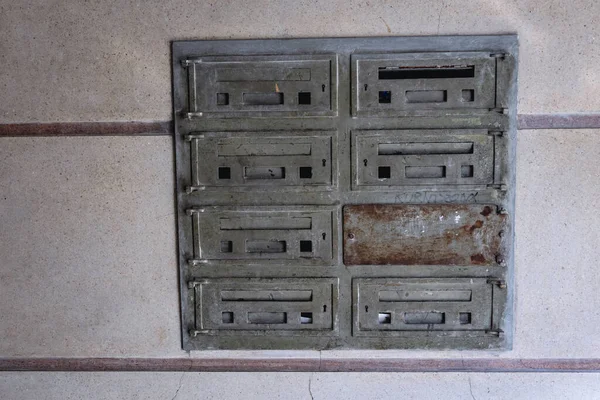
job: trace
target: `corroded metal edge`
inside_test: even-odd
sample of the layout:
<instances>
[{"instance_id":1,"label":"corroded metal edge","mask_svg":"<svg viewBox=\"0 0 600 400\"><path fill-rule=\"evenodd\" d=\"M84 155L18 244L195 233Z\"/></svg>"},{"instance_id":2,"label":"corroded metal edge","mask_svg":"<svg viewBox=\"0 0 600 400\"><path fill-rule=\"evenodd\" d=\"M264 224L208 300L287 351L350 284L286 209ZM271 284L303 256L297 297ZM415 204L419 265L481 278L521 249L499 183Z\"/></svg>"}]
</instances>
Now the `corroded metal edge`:
<instances>
[{"instance_id":1,"label":"corroded metal edge","mask_svg":"<svg viewBox=\"0 0 600 400\"><path fill-rule=\"evenodd\" d=\"M286 371L305 372L499 372L600 372L600 359L498 359L401 359L397 358L383 359L364 358L330 359L313 357L293 359L287 358L266 359L228 358L196 359L190 358L0 358L0 371L91 372L113 372L122 371L155 372L280 372Z\"/></svg>"}]
</instances>

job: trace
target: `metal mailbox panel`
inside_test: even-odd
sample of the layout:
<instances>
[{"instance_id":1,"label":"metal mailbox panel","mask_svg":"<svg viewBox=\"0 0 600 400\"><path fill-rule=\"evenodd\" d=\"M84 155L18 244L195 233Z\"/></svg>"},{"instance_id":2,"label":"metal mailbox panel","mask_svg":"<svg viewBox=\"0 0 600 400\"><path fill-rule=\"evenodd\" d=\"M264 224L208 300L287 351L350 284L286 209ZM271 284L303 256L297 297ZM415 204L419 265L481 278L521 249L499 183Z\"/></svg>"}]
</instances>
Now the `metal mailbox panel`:
<instances>
[{"instance_id":1,"label":"metal mailbox panel","mask_svg":"<svg viewBox=\"0 0 600 400\"><path fill-rule=\"evenodd\" d=\"M410 112L426 110L443 110L460 109L464 110L491 109L495 107L496 71L496 58L489 53L477 52L464 52L460 53L416 53L394 54L360 54L352 56L353 72L353 116L397 116L399 112Z\"/></svg>"},{"instance_id":2,"label":"metal mailbox panel","mask_svg":"<svg viewBox=\"0 0 600 400\"><path fill-rule=\"evenodd\" d=\"M335 306L338 293L338 279L315 278L301 279L232 279L206 279L194 283L196 303L196 329L205 333L212 330L225 331L257 331L261 330L278 331L333 331L336 319Z\"/></svg>"},{"instance_id":3,"label":"metal mailbox panel","mask_svg":"<svg viewBox=\"0 0 600 400\"><path fill-rule=\"evenodd\" d=\"M294 132L264 134L231 132L193 134L188 137L191 143L191 164L193 189L205 190L210 189L224 189L247 188L260 189L266 187L275 188L301 186L308 188L327 187L332 186L332 136L316 132L308 136L292 135Z\"/></svg>"},{"instance_id":4,"label":"metal mailbox panel","mask_svg":"<svg viewBox=\"0 0 600 400\"><path fill-rule=\"evenodd\" d=\"M177 208L183 349L188 350L221 349L402 349L508 349L512 346L513 328L514 224L517 67L518 43L516 35L176 41L172 49L174 132L177 175Z\"/></svg>"},{"instance_id":5,"label":"metal mailbox panel","mask_svg":"<svg viewBox=\"0 0 600 400\"><path fill-rule=\"evenodd\" d=\"M292 116L331 116L337 114L337 55L288 55L286 56L212 56L192 58L183 61L188 65L189 117L228 117Z\"/></svg>"},{"instance_id":6,"label":"metal mailbox panel","mask_svg":"<svg viewBox=\"0 0 600 400\"><path fill-rule=\"evenodd\" d=\"M375 186L389 188L393 186L482 185L492 184L494 180L494 136L488 134L488 130L455 130L425 129L419 130L372 131L353 131L353 160L355 180L355 189L371 189Z\"/></svg>"},{"instance_id":7,"label":"metal mailbox panel","mask_svg":"<svg viewBox=\"0 0 600 400\"><path fill-rule=\"evenodd\" d=\"M508 219L506 214L500 213L494 205L466 204L446 205L435 204L429 205L407 205L364 204L344 206L343 213L344 264L349 265L493 265L503 264L506 250L505 235L508 230Z\"/></svg>"},{"instance_id":8,"label":"metal mailbox panel","mask_svg":"<svg viewBox=\"0 0 600 400\"><path fill-rule=\"evenodd\" d=\"M298 209L278 207L274 210L268 209L213 207L201 209L190 210L194 228L194 252L196 260L236 260L240 261L265 260L293 260L299 262L317 261L321 263L330 263L332 258L332 210Z\"/></svg>"},{"instance_id":9,"label":"metal mailbox panel","mask_svg":"<svg viewBox=\"0 0 600 400\"><path fill-rule=\"evenodd\" d=\"M406 278L400 279L387 278L383 279L353 279L353 291L356 299L353 310L355 335L393 335L399 332L420 332L426 334L432 331L452 331L461 332L480 331L485 332L492 329L493 309L493 295L494 285L486 278L454 278L434 279Z\"/></svg>"}]
</instances>

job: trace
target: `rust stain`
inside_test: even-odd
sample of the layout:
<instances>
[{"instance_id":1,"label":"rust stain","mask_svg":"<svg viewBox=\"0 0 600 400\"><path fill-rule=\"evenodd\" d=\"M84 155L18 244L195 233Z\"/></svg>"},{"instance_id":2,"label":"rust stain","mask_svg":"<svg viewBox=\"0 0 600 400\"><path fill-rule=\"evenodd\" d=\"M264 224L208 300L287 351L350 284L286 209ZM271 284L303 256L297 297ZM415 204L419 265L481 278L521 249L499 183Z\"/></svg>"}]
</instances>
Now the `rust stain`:
<instances>
[{"instance_id":1,"label":"rust stain","mask_svg":"<svg viewBox=\"0 0 600 400\"><path fill-rule=\"evenodd\" d=\"M478 229L482 227L483 225L483 221L479 220L478 220L469 228L469 232L471 232L471 233L475 231L475 229Z\"/></svg>"},{"instance_id":2,"label":"rust stain","mask_svg":"<svg viewBox=\"0 0 600 400\"><path fill-rule=\"evenodd\" d=\"M503 215L492 212L495 206L482 205L440 205L393 205L379 204L377 205L351 205L344 207L343 218L344 228L344 264L349 265L491 265L503 245L497 231L506 229L506 220ZM486 217L485 222L481 218L481 214Z\"/></svg>"},{"instance_id":3,"label":"rust stain","mask_svg":"<svg viewBox=\"0 0 600 400\"><path fill-rule=\"evenodd\" d=\"M486 262L486 259L484 255L479 253L480 254L477 254L471 255L471 262L478 265L483 264Z\"/></svg>"}]
</instances>

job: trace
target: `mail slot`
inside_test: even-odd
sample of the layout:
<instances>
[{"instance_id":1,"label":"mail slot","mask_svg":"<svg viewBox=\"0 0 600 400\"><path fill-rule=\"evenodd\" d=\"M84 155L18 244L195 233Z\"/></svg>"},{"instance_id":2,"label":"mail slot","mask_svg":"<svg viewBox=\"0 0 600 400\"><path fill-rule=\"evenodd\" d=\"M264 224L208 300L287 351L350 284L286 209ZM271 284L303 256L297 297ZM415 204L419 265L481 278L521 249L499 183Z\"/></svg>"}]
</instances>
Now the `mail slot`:
<instances>
[{"instance_id":1,"label":"mail slot","mask_svg":"<svg viewBox=\"0 0 600 400\"><path fill-rule=\"evenodd\" d=\"M338 280L334 278L314 278L276 280L278 279L251 279L237 278L235 279L206 279L193 284L195 288L196 314L196 329L204 332L213 330L248 331L264 330L275 331L330 331L334 329L334 308L338 290Z\"/></svg>"},{"instance_id":2,"label":"mail slot","mask_svg":"<svg viewBox=\"0 0 600 400\"><path fill-rule=\"evenodd\" d=\"M387 279L375 278L353 279L353 291L355 299L353 317L357 335L393 335L399 332L412 332L417 331L423 334L433 331L445 331L468 332L479 331L483 333L492 328L494 286L488 278L446 278L442 279L428 278L391 278Z\"/></svg>"},{"instance_id":3,"label":"mail slot","mask_svg":"<svg viewBox=\"0 0 600 400\"><path fill-rule=\"evenodd\" d=\"M332 160L332 136L319 132L315 132L308 136L298 135L293 136L288 133L279 135L255 133L209 133L195 134L188 137L191 147L192 190L199 190L249 188L259 190L270 187L302 187L318 189L326 189L332 185L332 171L334 167Z\"/></svg>"},{"instance_id":4,"label":"mail slot","mask_svg":"<svg viewBox=\"0 0 600 400\"><path fill-rule=\"evenodd\" d=\"M249 261L284 260L308 264L315 263L319 264L330 263L332 258L332 211L323 208L319 210L307 208L301 209L286 209L282 207L271 209L247 207L243 208L212 207L210 208L189 210L194 226L195 250L195 260L218 260L223 261L244 260Z\"/></svg>"},{"instance_id":5,"label":"mail slot","mask_svg":"<svg viewBox=\"0 0 600 400\"><path fill-rule=\"evenodd\" d=\"M286 116L331 116L337 114L337 55L290 55L288 56L211 56L185 59L184 63L188 69L188 117L237 117Z\"/></svg>"},{"instance_id":6,"label":"mail slot","mask_svg":"<svg viewBox=\"0 0 600 400\"><path fill-rule=\"evenodd\" d=\"M352 82L353 96L353 116L375 116L392 117L397 116L398 112L441 111L454 109L459 110L493 109L495 105L496 59L490 53L472 52L460 53L416 53L394 54L358 54L352 56L353 73L355 77Z\"/></svg>"},{"instance_id":7,"label":"mail slot","mask_svg":"<svg viewBox=\"0 0 600 400\"><path fill-rule=\"evenodd\" d=\"M410 186L417 186L421 188L429 186L447 185L471 187L479 185L484 187L494 182L494 145L495 137L486 130L447 130L426 129L420 130L370 131L352 131L353 145L354 189L363 190L389 189Z\"/></svg>"}]
</instances>

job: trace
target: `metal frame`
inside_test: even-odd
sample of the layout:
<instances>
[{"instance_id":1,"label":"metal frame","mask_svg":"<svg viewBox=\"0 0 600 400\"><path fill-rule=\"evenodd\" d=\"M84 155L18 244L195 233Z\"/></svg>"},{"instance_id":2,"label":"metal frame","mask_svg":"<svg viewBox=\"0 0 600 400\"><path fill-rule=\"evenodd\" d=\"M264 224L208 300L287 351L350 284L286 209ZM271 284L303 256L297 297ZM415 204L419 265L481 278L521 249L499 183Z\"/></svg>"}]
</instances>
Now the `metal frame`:
<instances>
[{"instance_id":1,"label":"metal frame","mask_svg":"<svg viewBox=\"0 0 600 400\"><path fill-rule=\"evenodd\" d=\"M318 39L203 41L176 41L172 48L173 89L177 170L177 192L179 253L183 348L187 350L208 349L456 348L461 349L507 349L512 347L514 286L513 281L513 230L515 175L516 96L518 44L515 35L495 36L399 37ZM509 216L509 230L503 233L508 244L500 262L493 265L347 266L343 264L342 210L345 204L399 204L403 203L492 204ZM486 185L437 185L353 187L356 172L352 162L352 138L364 131L428 130L483 130L494 139L494 182ZM353 304L358 293L352 289L359 279L385 279L396 282L421 278L441 280L462 278L485 279L493 289L494 313L501 315L496 328L476 334L454 331L450 334L428 330L407 335L383 335L366 337L353 334ZM353 116L358 75L355 61L362 59L394 58L396 52L406 58L432 57L435 51L452 60L452 53L487 55L495 67L494 108L480 108L417 107L396 112L364 110ZM315 335L305 330L287 331L265 328L242 334L203 334L197 327L196 287L206 280L256 278L284 281L288 279L335 281L339 290L332 299L336 329L325 335ZM297 59L300 54L302 59L330 59L331 108L314 113L288 109L272 112L261 106L220 116L212 111L206 114L190 101L190 94L202 87L192 66L207 60L240 60L248 56L258 59ZM194 235L193 216L203 209L267 210L274 212L291 209L329 209L332 216L332 260L328 263L316 263L300 259L275 261L268 259L248 263L207 259L197 256L201 246ZM213 188L192 181L191 144L195 137L216 137L220 136L273 137L331 136L332 185L320 187L268 184L255 189L251 185L228 190L222 186Z\"/></svg>"}]
</instances>

